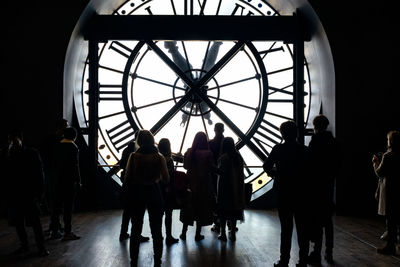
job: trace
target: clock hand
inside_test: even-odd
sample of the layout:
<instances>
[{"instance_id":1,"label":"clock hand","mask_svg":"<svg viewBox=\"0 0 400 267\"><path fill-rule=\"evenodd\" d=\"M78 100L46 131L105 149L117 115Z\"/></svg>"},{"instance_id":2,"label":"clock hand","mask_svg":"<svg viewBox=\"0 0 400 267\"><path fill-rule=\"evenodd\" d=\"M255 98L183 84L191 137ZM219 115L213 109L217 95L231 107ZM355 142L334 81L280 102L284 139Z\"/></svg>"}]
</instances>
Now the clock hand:
<instances>
[{"instance_id":1,"label":"clock hand","mask_svg":"<svg viewBox=\"0 0 400 267\"><path fill-rule=\"evenodd\" d=\"M215 64L219 51L220 47L222 44L222 42L216 41L214 41L211 47L206 53L205 57L203 61L203 65L202 69L206 71L205 72L208 72ZM203 73L202 71L201 77L202 77L204 72Z\"/></svg>"},{"instance_id":2,"label":"clock hand","mask_svg":"<svg viewBox=\"0 0 400 267\"><path fill-rule=\"evenodd\" d=\"M170 59L154 42L150 40L145 40L146 44L163 60L166 65L170 67L181 80L186 84L188 88L192 89L196 86L192 79L186 75L187 74L183 72L181 68L177 66L177 64Z\"/></svg>"},{"instance_id":3,"label":"clock hand","mask_svg":"<svg viewBox=\"0 0 400 267\"><path fill-rule=\"evenodd\" d=\"M188 62L188 60L184 58L181 54L178 49L179 49L176 41L165 41L164 44L164 46L172 56L173 62L184 72L190 71L192 69L192 65ZM190 76L192 79L191 75Z\"/></svg>"},{"instance_id":4,"label":"clock hand","mask_svg":"<svg viewBox=\"0 0 400 267\"><path fill-rule=\"evenodd\" d=\"M200 73L200 77L198 78L202 78L204 74L210 70L215 64L218 55L219 49L222 43L223 42L216 41L212 44L211 48L209 48L210 44L210 42L209 42L205 56L203 60L203 65ZM207 120L209 125L212 125L213 123L211 119L211 113L207 111L211 110L210 109L207 104L202 101L199 105L200 105L201 114L202 112L207 113L203 115L203 118Z\"/></svg>"},{"instance_id":5,"label":"clock hand","mask_svg":"<svg viewBox=\"0 0 400 267\"><path fill-rule=\"evenodd\" d=\"M190 73L189 78L193 81L192 73L191 72L192 66L187 59L184 58L178 50L178 47L176 41L164 41L164 46L172 56L172 58L174 62L182 71L186 73ZM182 115L182 120L180 124L183 128L188 120L188 116L185 112ZM188 109L192 106L189 102L188 104L184 106L184 109ZM186 84L184 87L187 88Z\"/></svg>"},{"instance_id":6,"label":"clock hand","mask_svg":"<svg viewBox=\"0 0 400 267\"><path fill-rule=\"evenodd\" d=\"M238 41L218 62L214 65L212 67L203 77L198 80L197 84L200 88L201 87L207 84L209 80L211 80L225 65L226 64L234 57L245 44L245 41Z\"/></svg>"}]
</instances>

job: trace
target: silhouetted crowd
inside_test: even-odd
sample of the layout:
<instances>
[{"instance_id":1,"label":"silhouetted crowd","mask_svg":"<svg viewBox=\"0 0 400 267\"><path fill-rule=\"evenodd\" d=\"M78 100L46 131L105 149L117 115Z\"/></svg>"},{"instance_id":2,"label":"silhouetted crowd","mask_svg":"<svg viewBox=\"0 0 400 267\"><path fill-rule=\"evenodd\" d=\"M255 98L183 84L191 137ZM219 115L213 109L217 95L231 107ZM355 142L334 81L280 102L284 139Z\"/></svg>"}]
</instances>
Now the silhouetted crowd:
<instances>
[{"instance_id":1,"label":"silhouetted crowd","mask_svg":"<svg viewBox=\"0 0 400 267\"><path fill-rule=\"evenodd\" d=\"M148 241L150 239L141 235L145 211L148 210L150 228L152 236L154 253L154 266L160 266L163 247L162 224L162 218L165 213L165 242L168 246L180 241L171 235L172 221L172 214L174 209L180 209L179 219L182 223L181 240L186 240L188 227L196 224L195 241L200 241L205 238L201 233L202 227L210 225L214 223L213 230L219 233L219 239L227 242L226 225L228 221L229 237L231 241L236 241L236 222L243 219L243 211L245 207L244 174L244 162L236 148L232 138L223 136L224 126L218 122L215 126L215 138L209 141L206 134L202 131L196 134L191 147L183 155L183 166L186 172L178 171L173 162L170 141L163 137L156 147L153 135L148 130L140 130L132 143L123 151L120 166L122 168L123 198L124 207L121 226L120 241L130 238L130 254L132 266L137 266L140 242ZM131 219L132 226L130 236L127 232L129 221Z\"/></svg>"},{"instance_id":2,"label":"silhouetted crowd","mask_svg":"<svg viewBox=\"0 0 400 267\"><path fill-rule=\"evenodd\" d=\"M165 243L169 246L180 241L172 235L172 215L174 210L180 210L179 219L182 224L180 239L185 242L189 226L195 226L194 238L197 243L203 240L202 227L212 225L211 230L219 235L220 242L235 242L238 229L237 222L244 221L244 209L249 202L251 191L246 190L244 170L245 164L231 137L224 137L224 124L215 123L215 137L209 141L205 132L197 132L191 146L180 158L186 171L179 170L174 162L170 141L164 137L156 144L153 134L147 130L140 130L124 150L119 163L122 186L121 198L123 209L119 240L123 241L129 239L131 266L138 266L140 243L151 239L142 235L144 216L147 209L152 238L155 266L160 266L163 248L162 221L165 214ZM333 226L335 178L340 164L339 147L331 132L327 130L329 122L325 116L319 115L313 119L314 132L308 147L297 141L297 125L292 121L283 122L279 128L283 142L274 146L263 163L263 169L274 181L273 187L277 194L277 209L281 226L280 249L280 259L273 266L289 266L293 227L295 222L299 251L299 263L295 266L321 265L322 242L325 236L325 258L328 263L333 263L334 232ZM39 255L46 256L50 254L45 245L45 237L40 220L39 202L45 202L50 214L49 239L75 240L81 238L72 231L72 217L76 194L81 186L79 166L79 150L75 142L78 132L63 119L57 126L56 132L47 138L40 152L24 145L22 131L10 131L8 147L3 154L6 170L6 198L8 206L10 224L15 226L21 245L16 253L28 252L29 246L25 225L32 226ZM395 254L399 221L400 185L400 157L399 153L400 135L399 131L390 131L388 135L388 151L373 157L373 166L380 181L376 195L379 202L379 214L385 216L387 222L386 245L376 251L383 254ZM59 214L63 214L63 224L60 223ZM131 232L127 232L131 222Z\"/></svg>"},{"instance_id":3,"label":"silhouetted crowd","mask_svg":"<svg viewBox=\"0 0 400 267\"><path fill-rule=\"evenodd\" d=\"M299 251L299 263L295 266L321 265L321 257L322 241L324 232L326 243L325 258L329 263L333 263L333 225L332 218L334 211L334 204L333 200L335 176L338 169L339 159L338 146L331 132L327 131L329 121L325 116L319 115L313 119L314 133L308 147L297 142L297 125L292 121L283 122L280 127L283 143L275 145L263 165L265 172L274 179L274 188L277 193L278 213L281 225L280 260L273 266L288 266L290 255L293 226L293 220L296 226ZM313 251L309 254L310 243L313 243Z\"/></svg>"},{"instance_id":4,"label":"silhouetted crowd","mask_svg":"<svg viewBox=\"0 0 400 267\"><path fill-rule=\"evenodd\" d=\"M40 219L41 211L44 207L50 213L51 221L49 227L50 239L75 240L81 238L72 232L71 222L75 196L81 184L79 165L79 149L74 142L77 136L76 129L68 126L67 120L62 119L57 125L55 133L47 137L40 151L24 145L23 131L19 130L12 130L8 136L8 145L2 154L5 174L4 185L5 198L8 209L9 224L15 226L20 242L20 248L13 253L17 254L29 252L30 247L28 241L28 237L25 226L32 226L39 256L46 256L50 253L45 246L45 237ZM63 229L58 218L63 212Z\"/></svg>"}]
</instances>

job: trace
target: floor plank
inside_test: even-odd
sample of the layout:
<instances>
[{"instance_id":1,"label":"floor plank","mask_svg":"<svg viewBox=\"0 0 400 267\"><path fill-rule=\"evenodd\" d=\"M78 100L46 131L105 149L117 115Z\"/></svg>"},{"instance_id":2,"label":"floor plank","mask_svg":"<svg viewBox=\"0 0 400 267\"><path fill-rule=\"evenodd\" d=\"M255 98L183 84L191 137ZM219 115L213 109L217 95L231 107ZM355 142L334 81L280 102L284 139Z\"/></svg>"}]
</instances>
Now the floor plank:
<instances>
[{"instance_id":1,"label":"floor plank","mask_svg":"<svg viewBox=\"0 0 400 267\"><path fill-rule=\"evenodd\" d=\"M73 228L76 233L82 236L81 240L63 242L59 240L47 240L46 244L51 253L47 258L40 258L33 255L36 250L31 229L27 228L32 244L30 253L21 257L10 254L18 247L18 242L14 228L8 226L5 220L0 220L0 266L39 266L43 267L66 266L98 267L119 266L129 266L129 242L119 242L118 238L121 219L121 210L107 210L95 212L87 212L75 214L73 218ZM220 242L214 233L210 231L210 227L204 227L202 233L206 236L202 242L194 242L194 227L189 228L186 242L182 241L169 247L164 246L163 257L163 266L173 267L186 266L205 266L209 267L218 266L242 267L255 266L271 266L279 258L280 226L276 211L245 210L245 223L238 225L239 229L236 242ZM335 266L362 266L381 267L400 266L400 256L384 256L376 253L376 248L384 244L379 238L384 230L384 223L380 220L335 216L335 246L334 250ZM142 266L153 266L151 242L141 244L139 260ZM178 238L181 228L181 224L178 219L180 213L175 211L173 216L173 235ZM294 232L290 266L294 266L298 259L297 255L298 251L296 237ZM151 236L146 214L143 235ZM45 215L42 219L43 226L47 227L49 218ZM324 260L323 266L329 266Z\"/></svg>"}]
</instances>

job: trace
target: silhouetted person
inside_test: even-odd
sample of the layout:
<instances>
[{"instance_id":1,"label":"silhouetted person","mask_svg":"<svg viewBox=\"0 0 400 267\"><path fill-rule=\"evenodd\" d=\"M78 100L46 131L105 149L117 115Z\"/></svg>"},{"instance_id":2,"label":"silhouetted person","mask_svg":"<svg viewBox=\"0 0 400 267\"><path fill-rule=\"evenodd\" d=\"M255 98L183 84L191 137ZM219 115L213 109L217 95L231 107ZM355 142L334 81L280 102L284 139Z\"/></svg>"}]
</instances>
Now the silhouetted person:
<instances>
[{"instance_id":1,"label":"silhouetted person","mask_svg":"<svg viewBox=\"0 0 400 267\"><path fill-rule=\"evenodd\" d=\"M59 215L63 209L64 233L63 240L75 240L81 238L72 232L72 215L76 193L81 188L81 181L79 165L79 150L75 142L77 135L76 129L72 127L67 127L64 131L64 137L57 146L55 162L57 172L56 189L56 200L55 211L52 215L52 225L56 226L60 225L59 220Z\"/></svg>"},{"instance_id":2,"label":"silhouetted person","mask_svg":"<svg viewBox=\"0 0 400 267\"><path fill-rule=\"evenodd\" d=\"M243 220L243 211L245 207L244 182L244 163L242 158L236 149L233 138L228 137L223 139L222 148L222 154L218 161L218 167L220 170L220 174L218 180L217 203L217 212L220 219L221 227L221 232L219 239L223 241L227 241L225 229L226 222L230 220L231 228L229 232L229 238L232 242L236 240L236 226L237 220Z\"/></svg>"},{"instance_id":3,"label":"silhouetted person","mask_svg":"<svg viewBox=\"0 0 400 267\"><path fill-rule=\"evenodd\" d=\"M126 167L130 154L134 152L135 150L135 142L131 141L123 151L122 154L120 161L119 160L120 169L122 169L121 175L122 189L121 193L121 197L123 208L122 219L119 240L122 241L127 239L131 236L128 233L129 222L130 220L130 215L129 215L126 203L127 201L127 187L124 180L126 169Z\"/></svg>"},{"instance_id":4,"label":"silhouetted person","mask_svg":"<svg viewBox=\"0 0 400 267\"><path fill-rule=\"evenodd\" d=\"M219 157L221 156L221 152L222 144L224 137L223 132L224 134L224 124L220 123L216 123L214 127L214 131L215 135L214 138L209 141L209 145L210 149L213 154L214 161L214 165L217 166ZM221 232L220 231L220 223L218 220L218 216L216 208L216 204L215 203L214 214L214 223L211 229L213 231L217 233ZM217 187L218 179L216 174L213 174L213 181L212 179L214 193L216 199L217 193Z\"/></svg>"},{"instance_id":5,"label":"silhouetted person","mask_svg":"<svg viewBox=\"0 0 400 267\"><path fill-rule=\"evenodd\" d=\"M38 205L44 191L44 179L42 162L39 154L36 150L23 146L23 135L21 131L15 130L8 135L9 146L7 151L6 160L6 189L6 199L9 207L11 224L15 225L18 236L22 246L15 252L20 253L29 251L28 238L24 224L32 226L34 232L36 244L38 248L40 256L47 256L49 253L44 244L44 237L39 215Z\"/></svg>"},{"instance_id":6,"label":"silhouetted person","mask_svg":"<svg viewBox=\"0 0 400 267\"><path fill-rule=\"evenodd\" d=\"M325 254L325 259L330 263L334 262L332 253L334 241L334 237L332 217L334 213L334 190L335 178L339 165L339 159L338 148L336 141L331 132L326 130L329 124L329 120L323 115L318 115L313 119L314 133L309 144L311 160L312 184L311 195L313 199L311 208L313 213L310 236L312 242L314 242L314 249L310 254L308 260L310 264L321 265L321 254L323 235L323 230L325 230L325 243L326 247Z\"/></svg>"},{"instance_id":7,"label":"silhouetted person","mask_svg":"<svg viewBox=\"0 0 400 267\"><path fill-rule=\"evenodd\" d=\"M387 135L388 150L383 156L381 161L379 161L378 157L374 155L373 160L373 166L377 175L380 177L385 177L386 181L385 194L386 198L386 202L385 209L386 207L387 229L388 231L387 242L385 246L377 249L377 253L393 255L396 254L397 232L397 228L400 223L400 150L400 131L390 131Z\"/></svg>"},{"instance_id":8,"label":"silhouetted person","mask_svg":"<svg viewBox=\"0 0 400 267\"><path fill-rule=\"evenodd\" d=\"M127 147L123 150L121 158L119 162L120 169L122 169L121 176L122 187L121 198L123 209L121 227L119 239L121 241L127 240L130 236L128 233L128 229L131 218L127 204L128 198L128 189L124 181L126 170L127 163L130 155L137 150L138 146L137 141L132 141L128 143ZM149 237L141 236L140 237L140 242L145 242L149 241ZM135 135L135 140L137 140L137 131Z\"/></svg>"},{"instance_id":9,"label":"silhouetted person","mask_svg":"<svg viewBox=\"0 0 400 267\"><path fill-rule=\"evenodd\" d=\"M55 132L47 136L42 145L40 150L43 162L45 175L45 197L47 206L51 215L54 211L53 212L54 207L56 194L55 184L56 178L56 168L55 164L56 154L56 149L61 140L63 139L64 131L68 126L68 121L65 119L60 119L56 124L56 128ZM62 237L61 232L58 230L61 229L61 225L52 225L52 223L60 223L55 221L50 223L49 227L50 233L51 231L50 238L53 239L57 239Z\"/></svg>"},{"instance_id":10,"label":"silhouetted person","mask_svg":"<svg viewBox=\"0 0 400 267\"><path fill-rule=\"evenodd\" d=\"M138 262L140 240L143 224L143 219L146 209L149 215L150 227L153 241L154 259L154 266L161 266L161 260L163 247L162 240L162 225L163 207L164 203L159 183L160 181L168 184L169 178L165 158L158 151L154 143L154 138L150 131L144 130L139 131L137 141L139 146L138 150L130 155L127 165L125 181L128 187L128 205L131 216L132 227L130 241L130 257L132 266L137 266Z\"/></svg>"},{"instance_id":11,"label":"silhouetted person","mask_svg":"<svg viewBox=\"0 0 400 267\"><path fill-rule=\"evenodd\" d=\"M184 155L184 168L186 169L189 182L189 189L191 192L191 197L190 208L184 208L181 210L180 219L183 224L181 239L185 240L188 225L193 225L193 221L196 221L196 228L195 241L199 241L205 238L201 233L201 227L213 224L213 209L215 201L212 185L212 170L214 165L212 152L210 151L206 134L203 132L198 132L193 140L192 147L187 150ZM191 216L187 216L188 212Z\"/></svg>"},{"instance_id":12,"label":"silhouetted person","mask_svg":"<svg viewBox=\"0 0 400 267\"><path fill-rule=\"evenodd\" d=\"M165 216L166 244L169 245L179 242L179 239L172 237L172 216L173 210L176 205L175 194L173 185L174 183L174 169L175 169L172 157L170 141L166 138L162 138L159 142L158 147L159 151L164 157L166 161L168 171L170 179L169 184L162 184L163 193L165 202L165 207L164 212Z\"/></svg>"},{"instance_id":13,"label":"silhouetted person","mask_svg":"<svg viewBox=\"0 0 400 267\"><path fill-rule=\"evenodd\" d=\"M378 212L377 210L378 215L385 217L386 225L386 229L383 233L380 238L382 240L387 240L388 231L387 231L386 210L386 178L377 176L378 178L378 183L377 188L375 194L375 198L378 202ZM380 152L376 154L380 163L381 160L384 153Z\"/></svg>"},{"instance_id":14,"label":"silhouetted person","mask_svg":"<svg viewBox=\"0 0 400 267\"><path fill-rule=\"evenodd\" d=\"M308 158L307 148L303 145L297 142L297 125L292 121L287 121L282 123L279 129L284 142L273 147L272 151L264 163L263 167L267 174L275 180L273 186L277 193L278 213L281 225L281 233L280 260L273 266L288 266L290 255L293 226L293 219L295 220L297 232L299 249L299 262L296 266L306 266L306 262L308 254L308 244L306 204L307 191L306 172Z\"/></svg>"}]
</instances>

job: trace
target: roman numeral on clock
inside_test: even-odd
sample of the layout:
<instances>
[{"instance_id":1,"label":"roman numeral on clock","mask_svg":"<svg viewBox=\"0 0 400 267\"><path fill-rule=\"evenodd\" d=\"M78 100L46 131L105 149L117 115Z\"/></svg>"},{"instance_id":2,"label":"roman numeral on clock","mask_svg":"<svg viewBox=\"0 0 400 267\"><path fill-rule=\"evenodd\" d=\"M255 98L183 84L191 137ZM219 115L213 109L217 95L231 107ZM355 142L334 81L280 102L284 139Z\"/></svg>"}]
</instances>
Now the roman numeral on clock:
<instances>
[{"instance_id":1,"label":"roman numeral on clock","mask_svg":"<svg viewBox=\"0 0 400 267\"><path fill-rule=\"evenodd\" d=\"M122 43L118 41L113 41L109 47L109 49L110 49L127 58L129 58L130 55L132 51L129 47Z\"/></svg>"},{"instance_id":2,"label":"roman numeral on clock","mask_svg":"<svg viewBox=\"0 0 400 267\"><path fill-rule=\"evenodd\" d=\"M102 101L122 101L122 85L118 84L100 84L99 87L100 88L99 95L99 100ZM119 90L115 90L116 87Z\"/></svg>"},{"instance_id":3,"label":"roman numeral on clock","mask_svg":"<svg viewBox=\"0 0 400 267\"><path fill-rule=\"evenodd\" d=\"M106 130L107 135L113 145L118 152L122 149L126 147L131 140L132 142L132 137L138 129L134 129L131 125L128 120L125 120L112 128L108 130Z\"/></svg>"},{"instance_id":4,"label":"roman numeral on clock","mask_svg":"<svg viewBox=\"0 0 400 267\"><path fill-rule=\"evenodd\" d=\"M245 8L242 6L236 3L235 6L235 7L232 12L231 15L235 15L240 14L242 17L244 14ZM245 15L248 16L254 15L254 13L250 11Z\"/></svg>"},{"instance_id":5,"label":"roman numeral on clock","mask_svg":"<svg viewBox=\"0 0 400 267\"><path fill-rule=\"evenodd\" d=\"M256 132L253 136L253 140L266 155L270 155L268 151L273 148L272 147L281 142L281 136L279 131L279 127L272 123L264 119L263 119L259 127Z\"/></svg>"}]
</instances>

